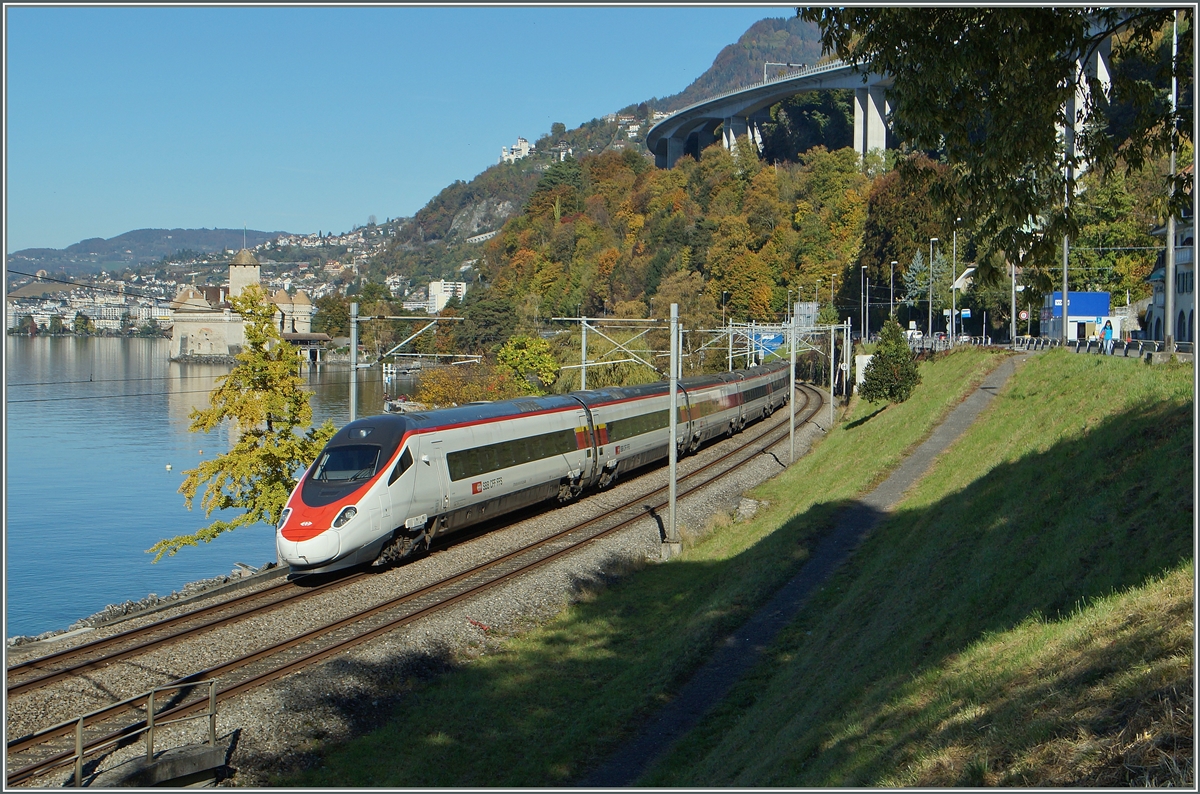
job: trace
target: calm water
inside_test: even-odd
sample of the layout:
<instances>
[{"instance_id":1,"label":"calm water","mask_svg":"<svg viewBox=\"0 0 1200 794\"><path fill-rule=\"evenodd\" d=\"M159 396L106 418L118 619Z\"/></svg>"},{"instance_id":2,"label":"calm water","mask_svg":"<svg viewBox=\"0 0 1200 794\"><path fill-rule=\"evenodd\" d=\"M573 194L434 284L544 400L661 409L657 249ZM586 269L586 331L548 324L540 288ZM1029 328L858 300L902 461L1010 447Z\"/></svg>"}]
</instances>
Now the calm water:
<instances>
[{"instance_id":1,"label":"calm water","mask_svg":"<svg viewBox=\"0 0 1200 794\"><path fill-rule=\"evenodd\" d=\"M191 408L205 406L214 381L230 367L168 362L168 340L6 337L7 409L5 415L5 636L30 635L66 626L113 603L139 599L152 592L164 596L193 580L229 573L239 561L256 567L275 559L273 528L263 525L241 528L154 564L145 550L162 538L193 532L208 524L198 498L189 513L178 490L185 469L229 450L229 432L222 428L208 434L187 432ZM330 417L338 427L349 421L349 368L327 366L307 375L316 423ZM381 412L383 385L378 369L359 373L359 417ZM393 384L391 394L408 390Z\"/></svg>"}]
</instances>

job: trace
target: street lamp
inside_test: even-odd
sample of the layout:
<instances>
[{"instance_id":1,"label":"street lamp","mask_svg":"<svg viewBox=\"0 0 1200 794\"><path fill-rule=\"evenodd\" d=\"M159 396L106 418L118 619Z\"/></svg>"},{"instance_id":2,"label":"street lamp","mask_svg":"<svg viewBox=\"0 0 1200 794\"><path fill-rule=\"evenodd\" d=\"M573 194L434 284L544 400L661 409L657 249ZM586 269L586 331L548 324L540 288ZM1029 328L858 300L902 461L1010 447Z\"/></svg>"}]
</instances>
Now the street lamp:
<instances>
[{"instance_id":1,"label":"street lamp","mask_svg":"<svg viewBox=\"0 0 1200 794\"><path fill-rule=\"evenodd\" d=\"M934 246L938 239L937 237L932 237L930 241L929 274L929 284L928 293L929 305L928 314L927 337L932 337L932 318L933 314L932 310L933 306L932 296L933 290L933 274L934 252Z\"/></svg>"},{"instance_id":2,"label":"street lamp","mask_svg":"<svg viewBox=\"0 0 1200 794\"><path fill-rule=\"evenodd\" d=\"M894 269L898 262L894 259L890 264L889 274L890 290L889 315L894 315Z\"/></svg>"},{"instance_id":3,"label":"street lamp","mask_svg":"<svg viewBox=\"0 0 1200 794\"><path fill-rule=\"evenodd\" d=\"M787 323L791 316L791 303L790 296L793 290L789 289L787 292L787 305L785 308L785 323Z\"/></svg>"},{"instance_id":4,"label":"street lamp","mask_svg":"<svg viewBox=\"0 0 1200 794\"><path fill-rule=\"evenodd\" d=\"M956 282L957 278L956 269L956 253L957 231L957 223L961 221L961 217L956 217L953 232L952 263L952 280L951 284L952 302L950 333L951 346L956 345L956 318L957 314L956 301Z\"/></svg>"},{"instance_id":5,"label":"street lamp","mask_svg":"<svg viewBox=\"0 0 1200 794\"><path fill-rule=\"evenodd\" d=\"M862 280L862 295L863 299L862 308L862 316L863 320L862 329L862 334L864 343L868 340L868 321L867 316L868 308L867 289L866 285L867 281L866 265L861 266Z\"/></svg>"}]
</instances>

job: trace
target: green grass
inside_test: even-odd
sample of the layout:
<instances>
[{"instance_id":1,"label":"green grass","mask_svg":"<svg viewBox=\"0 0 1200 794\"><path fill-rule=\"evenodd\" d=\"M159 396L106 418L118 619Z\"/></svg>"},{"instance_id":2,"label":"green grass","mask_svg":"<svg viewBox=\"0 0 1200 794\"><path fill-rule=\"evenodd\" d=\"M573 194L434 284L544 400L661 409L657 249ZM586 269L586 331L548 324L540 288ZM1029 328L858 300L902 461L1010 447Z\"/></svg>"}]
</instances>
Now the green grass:
<instances>
[{"instance_id":1,"label":"green grass","mask_svg":"<svg viewBox=\"0 0 1200 794\"><path fill-rule=\"evenodd\" d=\"M400 702L386 725L338 746L317 746L314 767L272 781L288 786L563 786L585 774L635 731L707 657L718 639L741 623L802 565L816 539L829 528L838 509L887 474L999 362L1000 355L971 348L922 366L923 384L909 401L881 412L868 405L855 405L846 420L791 470L756 493L771 504L746 523L718 517L715 531L699 539L693 532L682 556L668 564L649 566L574 603L548 624L506 637L477 659L456 661L452 672L425 680L392 681L379 677L380 696Z\"/></svg>"},{"instance_id":2,"label":"green grass","mask_svg":"<svg viewBox=\"0 0 1200 794\"><path fill-rule=\"evenodd\" d=\"M1192 368L1149 367L1133 362L1055 352L1032 357L975 425L948 451L782 637L759 667L641 783L662 786L866 786L1191 784L1193 628Z\"/></svg>"}]
</instances>

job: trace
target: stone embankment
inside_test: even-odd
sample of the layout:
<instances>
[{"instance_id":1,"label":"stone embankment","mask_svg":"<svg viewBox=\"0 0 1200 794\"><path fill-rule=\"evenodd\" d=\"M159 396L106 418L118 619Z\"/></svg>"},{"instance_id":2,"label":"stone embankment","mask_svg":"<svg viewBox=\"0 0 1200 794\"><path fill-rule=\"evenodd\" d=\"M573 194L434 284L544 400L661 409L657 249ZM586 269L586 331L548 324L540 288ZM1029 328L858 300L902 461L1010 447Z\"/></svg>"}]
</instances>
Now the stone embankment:
<instances>
[{"instance_id":1,"label":"stone embankment","mask_svg":"<svg viewBox=\"0 0 1200 794\"><path fill-rule=\"evenodd\" d=\"M275 563L268 563L258 568L240 564L229 574L190 582L178 590L161 597L152 592L140 600L127 600L119 604L110 604L100 611L76 621L66 628L47 631L34 636L19 635L8 638L6 644L12 648L55 639L69 633L77 633L84 629L93 629L109 625L129 617L142 615L149 612L180 604L201 595L214 594L219 590L223 590L244 580L253 574L266 571L275 567Z\"/></svg>"}]
</instances>

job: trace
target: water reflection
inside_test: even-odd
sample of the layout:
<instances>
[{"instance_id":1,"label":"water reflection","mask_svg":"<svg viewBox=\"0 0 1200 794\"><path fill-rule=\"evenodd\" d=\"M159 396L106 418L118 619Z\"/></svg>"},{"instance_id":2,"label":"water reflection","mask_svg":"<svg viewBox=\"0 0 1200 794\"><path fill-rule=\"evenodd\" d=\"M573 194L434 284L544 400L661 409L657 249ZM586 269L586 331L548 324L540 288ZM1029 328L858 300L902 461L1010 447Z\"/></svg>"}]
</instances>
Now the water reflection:
<instances>
[{"instance_id":1,"label":"water reflection","mask_svg":"<svg viewBox=\"0 0 1200 794\"><path fill-rule=\"evenodd\" d=\"M228 449L232 435L228 426L209 434L188 432L191 409L207 407L209 391L231 367L168 362L169 340L92 338L6 337L5 486L5 629L8 636L60 628L109 604L142 597L151 591L164 595L192 580L228 573L238 561L257 566L274 559L274 528L263 525L243 528L153 565L144 550L162 538L193 532L221 514L206 518L198 503L189 513L178 490L185 470ZM349 367L331 364L303 373L312 397L315 423L330 417L338 427L349 419ZM383 373L373 368L358 373L359 417L383 412Z\"/></svg>"}]
</instances>

